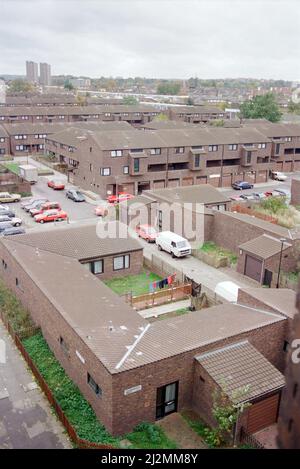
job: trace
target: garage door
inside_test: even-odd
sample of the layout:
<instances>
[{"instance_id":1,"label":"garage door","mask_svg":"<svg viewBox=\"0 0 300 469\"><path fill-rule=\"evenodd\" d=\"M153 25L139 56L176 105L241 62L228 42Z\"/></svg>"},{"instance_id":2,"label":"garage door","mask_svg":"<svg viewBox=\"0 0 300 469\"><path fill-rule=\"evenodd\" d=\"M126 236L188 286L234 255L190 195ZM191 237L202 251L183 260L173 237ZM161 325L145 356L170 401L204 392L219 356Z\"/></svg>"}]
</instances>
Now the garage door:
<instances>
[{"instance_id":1,"label":"garage door","mask_svg":"<svg viewBox=\"0 0 300 469\"><path fill-rule=\"evenodd\" d=\"M230 187L232 182L231 183L232 179L232 175L230 174L224 174L222 178L222 187Z\"/></svg>"},{"instance_id":2,"label":"garage door","mask_svg":"<svg viewBox=\"0 0 300 469\"><path fill-rule=\"evenodd\" d=\"M215 187L219 187L220 181L220 177L209 177L208 180L208 184L209 184Z\"/></svg>"},{"instance_id":3,"label":"garage door","mask_svg":"<svg viewBox=\"0 0 300 469\"><path fill-rule=\"evenodd\" d=\"M248 414L247 429L248 433L252 434L277 422L278 410L280 398L280 392L267 398L253 404L249 408Z\"/></svg>"},{"instance_id":4,"label":"garage door","mask_svg":"<svg viewBox=\"0 0 300 469\"><path fill-rule=\"evenodd\" d=\"M186 177L182 179L182 186L188 186L193 185L193 177Z\"/></svg>"},{"instance_id":5,"label":"garage door","mask_svg":"<svg viewBox=\"0 0 300 469\"><path fill-rule=\"evenodd\" d=\"M300 160L295 160L294 163L294 170L296 171L300 171Z\"/></svg>"},{"instance_id":6,"label":"garage door","mask_svg":"<svg viewBox=\"0 0 300 469\"><path fill-rule=\"evenodd\" d=\"M153 189L157 189L164 188L165 186L165 180L157 180L153 182Z\"/></svg>"},{"instance_id":7,"label":"garage door","mask_svg":"<svg viewBox=\"0 0 300 469\"><path fill-rule=\"evenodd\" d=\"M256 172L256 181L257 183L266 182L267 180L267 176L268 172L264 170L263 170Z\"/></svg>"},{"instance_id":8,"label":"garage door","mask_svg":"<svg viewBox=\"0 0 300 469\"><path fill-rule=\"evenodd\" d=\"M244 175L244 180L248 182L253 183L255 182L255 172L245 172Z\"/></svg>"},{"instance_id":9,"label":"garage door","mask_svg":"<svg viewBox=\"0 0 300 469\"><path fill-rule=\"evenodd\" d=\"M134 187L134 183L128 183L126 184L119 184L118 187L118 192L124 192L135 195Z\"/></svg>"},{"instance_id":10,"label":"garage door","mask_svg":"<svg viewBox=\"0 0 300 469\"><path fill-rule=\"evenodd\" d=\"M262 261L258 259L248 255L246 255L245 271L245 275L259 282L261 281L262 263Z\"/></svg>"},{"instance_id":11,"label":"garage door","mask_svg":"<svg viewBox=\"0 0 300 469\"><path fill-rule=\"evenodd\" d=\"M180 184L180 180L178 179L169 179L168 182L168 187L178 187Z\"/></svg>"},{"instance_id":12,"label":"garage door","mask_svg":"<svg viewBox=\"0 0 300 469\"><path fill-rule=\"evenodd\" d=\"M197 177L196 180L196 184L207 184L207 177L205 176L199 176L201 177Z\"/></svg>"},{"instance_id":13,"label":"garage door","mask_svg":"<svg viewBox=\"0 0 300 469\"><path fill-rule=\"evenodd\" d=\"M292 161L285 161L283 164L283 171L287 172L291 172L292 170Z\"/></svg>"},{"instance_id":14,"label":"garage door","mask_svg":"<svg viewBox=\"0 0 300 469\"><path fill-rule=\"evenodd\" d=\"M274 170L277 171L282 171L283 169L283 163L281 160L280 162L276 162L276 164Z\"/></svg>"}]
</instances>

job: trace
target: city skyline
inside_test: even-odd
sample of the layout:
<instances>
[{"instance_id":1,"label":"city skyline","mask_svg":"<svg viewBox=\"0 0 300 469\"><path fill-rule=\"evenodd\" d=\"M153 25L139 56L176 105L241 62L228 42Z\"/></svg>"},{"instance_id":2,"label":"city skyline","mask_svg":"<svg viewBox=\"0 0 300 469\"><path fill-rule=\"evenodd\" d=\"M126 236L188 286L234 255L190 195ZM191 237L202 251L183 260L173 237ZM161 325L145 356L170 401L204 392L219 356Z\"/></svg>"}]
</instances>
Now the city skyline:
<instances>
[{"instance_id":1,"label":"city skyline","mask_svg":"<svg viewBox=\"0 0 300 469\"><path fill-rule=\"evenodd\" d=\"M299 55L300 43L297 32L300 21L298 5L294 0L283 2L279 0L256 2L228 0L199 1L189 0L185 9L181 1L142 2L132 1L96 2L89 0L87 9L85 3L72 0L59 2L60 14L57 18L57 0L43 1L43 9L36 9L37 2L33 0L24 3L17 0L3 3L2 10L3 28L0 36L4 52L1 59L0 73L23 75L23 64L27 57L37 63L45 60L53 65L54 75L67 75L95 77L106 76L135 76L172 79L185 79L192 76L204 78L243 77L247 76L264 79L299 80L300 67L296 60Z\"/></svg>"}]
</instances>

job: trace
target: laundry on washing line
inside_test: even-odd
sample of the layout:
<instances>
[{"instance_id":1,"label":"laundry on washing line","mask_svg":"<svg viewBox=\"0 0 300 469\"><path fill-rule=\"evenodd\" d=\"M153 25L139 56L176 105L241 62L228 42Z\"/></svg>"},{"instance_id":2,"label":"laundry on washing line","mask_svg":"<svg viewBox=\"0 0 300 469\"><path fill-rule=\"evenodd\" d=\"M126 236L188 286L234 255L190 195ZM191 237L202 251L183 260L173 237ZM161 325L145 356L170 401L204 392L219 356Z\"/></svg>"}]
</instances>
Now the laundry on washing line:
<instances>
[{"instance_id":1,"label":"laundry on washing line","mask_svg":"<svg viewBox=\"0 0 300 469\"><path fill-rule=\"evenodd\" d=\"M157 289L161 289L165 287L166 286L172 285L176 278L176 273L172 274L174 275L169 275L169 276L159 281L156 281L149 284L149 292L153 292Z\"/></svg>"}]
</instances>

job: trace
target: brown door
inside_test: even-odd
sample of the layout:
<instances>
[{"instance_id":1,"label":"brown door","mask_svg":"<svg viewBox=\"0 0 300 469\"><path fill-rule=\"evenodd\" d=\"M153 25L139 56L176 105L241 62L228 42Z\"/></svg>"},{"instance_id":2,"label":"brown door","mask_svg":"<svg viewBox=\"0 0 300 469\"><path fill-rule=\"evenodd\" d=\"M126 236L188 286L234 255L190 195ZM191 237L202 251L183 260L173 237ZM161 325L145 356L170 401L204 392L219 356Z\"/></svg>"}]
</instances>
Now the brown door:
<instances>
[{"instance_id":1,"label":"brown door","mask_svg":"<svg viewBox=\"0 0 300 469\"><path fill-rule=\"evenodd\" d=\"M188 186L193 185L193 177L184 177L182 180L182 186Z\"/></svg>"},{"instance_id":2,"label":"brown door","mask_svg":"<svg viewBox=\"0 0 300 469\"><path fill-rule=\"evenodd\" d=\"M295 160L294 165L294 170L296 171L300 171L300 160Z\"/></svg>"},{"instance_id":3,"label":"brown door","mask_svg":"<svg viewBox=\"0 0 300 469\"><path fill-rule=\"evenodd\" d=\"M274 169L277 171L282 171L283 169L283 163L281 160L280 162L276 162L276 167Z\"/></svg>"},{"instance_id":4,"label":"brown door","mask_svg":"<svg viewBox=\"0 0 300 469\"><path fill-rule=\"evenodd\" d=\"M208 180L208 184L209 184L215 187L219 187L220 181L220 177L209 177Z\"/></svg>"},{"instance_id":5,"label":"brown door","mask_svg":"<svg viewBox=\"0 0 300 469\"><path fill-rule=\"evenodd\" d=\"M196 180L196 184L207 184L207 176L199 176L201 177L197 177Z\"/></svg>"},{"instance_id":6,"label":"brown door","mask_svg":"<svg viewBox=\"0 0 300 469\"><path fill-rule=\"evenodd\" d=\"M168 187L178 187L180 184L180 180L178 179L169 179L168 182Z\"/></svg>"},{"instance_id":7,"label":"brown door","mask_svg":"<svg viewBox=\"0 0 300 469\"><path fill-rule=\"evenodd\" d=\"M261 281L262 263L262 261L249 255L246 255L245 268L245 275L259 282Z\"/></svg>"},{"instance_id":8,"label":"brown door","mask_svg":"<svg viewBox=\"0 0 300 469\"><path fill-rule=\"evenodd\" d=\"M267 171L263 170L256 172L256 183L266 182L267 180Z\"/></svg>"},{"instance_id":9,"label":"brown door","mask_svg":"<svg viewBox=\"0 0 300 469\"><path fill-rule=\"evenodd\" d=\"M283 171L287 172L291 172L292 170L292 161L285 161L283 164Z\"/></svg>"},{"instance_id":10,"label":"brown door","mask_svg":"<svg viewBox=\"0 0 300 469\"><path fill-rule=\"evenodd\" d=\"M280 392L267 398L263 399L256 403L252 404L248 411L247 432L252 434L277 422L278 412L280 397Z\"/></svg>"},{"instance_id":11,"label":"brown door","mask_svg":"<svg viewBox=\"0 0 300 469\"><path fill-rule=\"evenodd\" d=\"M165 180L157 180L153 182L153 189L157 189L164 188L165 186Z\"/></svg>"},{"instance_id":12,"label":"brown door","mask_svg":"<svg viewBox=\"0 0 300 469\"><path fill-rule=\"evenodd\" d=\"M232 175L230 174L224 174L222 178L222 187L227 187L231 186L232 180Z\"/></svg>"}]
</instances>

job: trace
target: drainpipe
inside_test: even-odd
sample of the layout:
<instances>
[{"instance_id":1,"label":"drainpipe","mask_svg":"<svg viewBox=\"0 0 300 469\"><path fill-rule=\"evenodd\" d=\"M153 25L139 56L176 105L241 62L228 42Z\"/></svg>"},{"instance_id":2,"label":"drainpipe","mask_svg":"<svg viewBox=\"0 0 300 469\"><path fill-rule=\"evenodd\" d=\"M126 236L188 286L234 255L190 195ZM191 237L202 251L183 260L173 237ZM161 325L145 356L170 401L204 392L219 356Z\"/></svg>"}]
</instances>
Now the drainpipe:
<instances>
[{"instance_id":1,"label":"drainpipe","mask_svg":"<svg viewBox=\"0 0 300 469\"><path fill-rule=\"evenodd\" d=\"M169 147L167 147L167 156L166 171L166 187L168 187L168 175L169 169L168 171L169 159Z\"/></svg>"},{"instance_id":2,"label":"drainpipe","mask_svg":"<svg viewBox=\"0 0 300 469\"><path fill-rule=\"evenodd\" d=\"M221 163L221 171L220 186L218 187L223 187L223 166L224 150L225 144L223 144L222 147Z\"/></svg>"}]
</instances>

